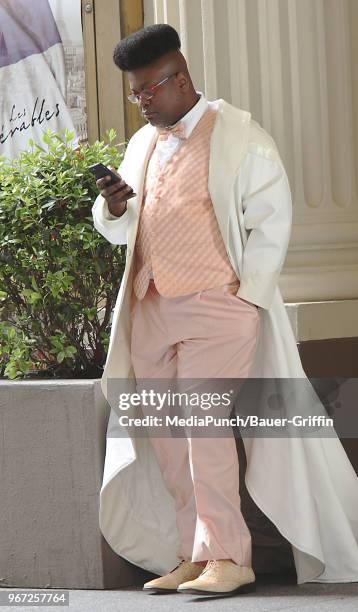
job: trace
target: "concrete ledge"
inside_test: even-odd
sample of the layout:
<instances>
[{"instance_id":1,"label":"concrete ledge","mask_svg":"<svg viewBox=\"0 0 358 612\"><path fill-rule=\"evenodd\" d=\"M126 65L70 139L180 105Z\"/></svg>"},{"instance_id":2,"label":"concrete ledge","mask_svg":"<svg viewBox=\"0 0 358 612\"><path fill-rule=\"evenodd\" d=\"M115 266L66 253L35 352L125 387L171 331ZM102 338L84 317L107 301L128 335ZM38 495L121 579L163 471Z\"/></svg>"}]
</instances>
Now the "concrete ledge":
<instances>
[{"instance_id":1,"label":"concrete ledge","mask_svg":"<svg viewBox=\"0 0 358 612\"><path fill-rule=\"evenodd\" d=\"M105 449L105 439L109 410L100 388L100 380L38 380L34 381L0 381L1 473L0 586L10 587L100 589L142 584L144 577L152 575L132 565L114 553L101 534L98 521L99 493L102 481Z\"/></svg>"},{"instance_id":2,"label":"concrete ledge","mask_svg":"<svg viewBox=\"0 0 358 612\"><path fill-rule=\"evenodd\" d=\"M301 342L311 340L320 340L338 338L351 338L358 337L358 299L349 299L345 300L320 301L310 302L293 302L285 303L286 308L297 342Z\"/></svg>"}]
</instances>

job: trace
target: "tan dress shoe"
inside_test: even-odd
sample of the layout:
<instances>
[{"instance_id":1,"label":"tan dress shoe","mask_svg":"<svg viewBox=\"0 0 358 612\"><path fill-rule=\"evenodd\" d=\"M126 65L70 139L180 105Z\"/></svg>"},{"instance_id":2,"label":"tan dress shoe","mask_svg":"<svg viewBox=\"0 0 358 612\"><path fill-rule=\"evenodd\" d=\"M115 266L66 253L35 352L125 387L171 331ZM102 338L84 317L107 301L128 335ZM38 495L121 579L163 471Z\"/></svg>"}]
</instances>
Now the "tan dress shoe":
<instances>
[{"instance_id":1,"label":"tan dress shoe","mask_svg":"<svg viewBox=\"0 0 358 612\"><path fill-rule=\"evenodd\" d=\"M176 592L178 585L187 580L193 580L198 577L203 570L203 566L192 562L191 560L182 560L180 564L176 568L166 575L152 580L144 584L143 590L154 591Z\"/></svg>"},{"instance_id":2,"label":"tan dress shoe","mask_svg":"<svg viewBox=\"0 0 358 612\"><path fill-rule=\"evenodd\" d=\"M182 593L205 594L213 594L229 595L237 593L245 593L255 590L255 576L252 567L240 566L230 560L219 559L221 560L209 560L199 577L193 580L182 583L178 586L177 591Z\"/></svg>"}]
</instances>

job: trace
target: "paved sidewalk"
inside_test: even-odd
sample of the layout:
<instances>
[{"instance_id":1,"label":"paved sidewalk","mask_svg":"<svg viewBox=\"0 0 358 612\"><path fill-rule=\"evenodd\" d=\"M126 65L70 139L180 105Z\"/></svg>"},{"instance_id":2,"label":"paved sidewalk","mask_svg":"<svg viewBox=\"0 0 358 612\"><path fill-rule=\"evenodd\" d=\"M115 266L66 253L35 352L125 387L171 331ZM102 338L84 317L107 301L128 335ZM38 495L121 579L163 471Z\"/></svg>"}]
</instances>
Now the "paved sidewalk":
<instances>
[{"instance_id":1,"label":"paved sidewalk","mask_svg":"<svg viewBox=\"0 0 358 612\"><path fill-rule=\"evenodd\" d=\"M313 584L297 585L291 577L282 578L280 577L259 575L256 581L257 587L256 592L228 597L205 597L175 593L171 594L152 594L144 593L140 587L130 587L113 590L69 590L70 610L76 612L169 612L193 612L217 612L219 607L221 612L240 610L247 612L297 612L335 612L339 611L350 612L356 612L358 608L358 583L330 584ZM18 610L30 612L34 610L50 612L69 609L62 606L45 607L23 606L19 607L1 606L0 612ZM17 589L18 592L24 591L28 592L32 589ZM1 588L1 592L15 589ZM44 589L43 592L52 592Z\"/></svg>"}]
</instances>

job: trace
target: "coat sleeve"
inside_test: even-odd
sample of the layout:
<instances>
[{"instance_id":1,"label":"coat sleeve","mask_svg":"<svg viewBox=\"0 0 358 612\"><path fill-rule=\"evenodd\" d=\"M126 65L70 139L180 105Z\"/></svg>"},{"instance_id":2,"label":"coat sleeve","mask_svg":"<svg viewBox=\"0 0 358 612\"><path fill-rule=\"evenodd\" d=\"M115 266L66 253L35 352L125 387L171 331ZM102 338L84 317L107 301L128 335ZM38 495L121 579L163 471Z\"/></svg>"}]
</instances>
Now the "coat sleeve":
<instances>
[{"instance_id":1,"label":"coat sleeve","mask_svg":"<svg viewBox=\"0 0 358 612\"><path fill-rule=\"evenodd\" d=\"M109 211L107 201L99 194L94 203L92 209L92 213L94 225L98 232L102 234L110 243L117 245L122 245L127 244L128 212L127 209L121 217L114 216ZM129 142L123 159L118 169L119 174L126 180L126 176L128 168L128 160L133 142L133 137Z\"/></svg>"},{"instance_id":2,"label":"coat sleeve","mask_svg":"<svg viewBox=\"0 0 358 612\"><path fill-rule=\"evenodd\" d=\"M104 236L110 243L117 245L123 245L127 244L128 211L125 211L121 217L116 217L109 212L106 200L100 195L96 199L92 208L92 212L94 225L98 232ZM119 167L118 172L121 174Z\"/></svg>"},{"instance_id":3,"label":"coat sleeve","mask_svg":"<svg viewBox=\"0 0 358 612\"><path fill-rule=\"evenodd\" d=\"M241 166L239 177L244 226L248 236L243 252L242 270L239 289L236 295L265 309L270 309L279 276L285 260L292 228L292 199L288 179L283 164L279 157L273 158L262 149L250 150L247 154Z\"/></svg>"}]
</instances>

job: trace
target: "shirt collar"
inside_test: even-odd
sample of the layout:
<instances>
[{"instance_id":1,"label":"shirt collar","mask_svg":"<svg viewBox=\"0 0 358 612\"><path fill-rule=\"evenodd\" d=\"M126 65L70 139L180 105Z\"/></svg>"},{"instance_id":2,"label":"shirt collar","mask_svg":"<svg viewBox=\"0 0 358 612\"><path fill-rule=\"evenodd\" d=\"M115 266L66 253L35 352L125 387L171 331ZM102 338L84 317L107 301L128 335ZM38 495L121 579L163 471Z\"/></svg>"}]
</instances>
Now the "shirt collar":
<instances>
[{"instance_id":1,"label":"shirt collar","mask_svg":"<svg viewBox=\"0 0 358 612\"><path fill-rule=\"evenodd\" d=\"M197 92L200 96L198 102L184 115L177 123L169 127L175 127L173 126L180 122L184 125L186 139L188 138L195 127L208 107L208 101L201 92Z\"/></svg>"}]
</instances>

